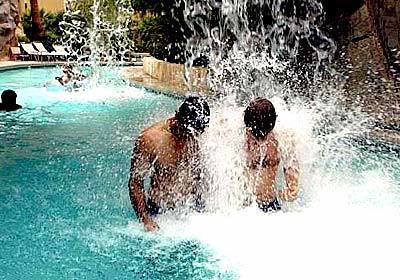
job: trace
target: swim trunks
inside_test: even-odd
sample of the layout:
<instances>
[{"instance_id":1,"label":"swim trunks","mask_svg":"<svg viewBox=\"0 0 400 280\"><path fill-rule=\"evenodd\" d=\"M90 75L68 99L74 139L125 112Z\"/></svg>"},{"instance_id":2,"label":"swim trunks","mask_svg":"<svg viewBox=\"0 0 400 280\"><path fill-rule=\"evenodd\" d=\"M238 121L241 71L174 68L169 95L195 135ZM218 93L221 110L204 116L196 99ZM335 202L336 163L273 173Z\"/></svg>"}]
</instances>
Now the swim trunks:
<instances>
[{"instance_id":1,"label":"swim trunks","mask_svg":"<svg viewBox=\"0 0 400 280\"><path fill-rule=\"evenodd\" d=\"M281 210L281 205L276 197L272 202L258 202L258 205L261 210L266 213L275 212Z\"/></svg>"},{"instance_id":2,"label":"swim trunks","mask_svg":"<svg viewBox=\"0 0 400 280\"><path fill-rule=\"evenodd\" d=\"M152 201L153 200L147 199L147 209L150 216L155 216L162 213L162 211L161 207Z\"/></svg>"}]
</instances>

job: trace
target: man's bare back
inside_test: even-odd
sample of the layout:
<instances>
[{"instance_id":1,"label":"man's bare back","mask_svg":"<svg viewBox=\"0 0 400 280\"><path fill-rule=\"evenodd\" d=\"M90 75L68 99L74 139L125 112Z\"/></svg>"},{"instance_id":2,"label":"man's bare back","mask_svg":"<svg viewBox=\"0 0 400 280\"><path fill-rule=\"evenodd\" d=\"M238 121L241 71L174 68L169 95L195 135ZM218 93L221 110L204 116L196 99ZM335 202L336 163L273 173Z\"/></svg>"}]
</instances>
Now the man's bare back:
<instances>
[{"instance_id":1,"label":"man's bare back","mask_svg":"<svg viewBox=\"0 0 400 280\"><path fill-rule=\"evenodd\" d=\"M135 143L131 163L129 186L129 192L132 205L140 219L144 224L146 230L151 231L157 230L158 226L151 217L164 211L184 206L195 205L198 193L196 186L198 182L198 175L199 169L197 157L198 148L196 136L202 133L208 125L210 112L207 102L198 97L188 97L180 107L175 116L163 122L158 123L144 130ZM144 180L147 174L150 178L150 189L147 195L144 190Z\"/></svg>"},{"instance_id":2,"label":"man's bare back","mask_svg":"<svg viewBox=\"0 0 400 280\"><path fill-rule=\"evenodd\" d=\"M148 170L152 169L149 197L152 203L156 204L162 209L174 209L177 205L186 203L194 193L194 186L192 183L193 179L190 175L190 169L194 168L191 164L196 162L192 160L197 151L197 147L196 142L192 139L181 139L175 136L170 130L170 126L169 122L174 121L170 119L165 122L160 122L145 130L137 141L138 148L135 152L134 162L131 166L136 169L131 172L140 173L144 173Z\"/></svg>"}]
</instances>

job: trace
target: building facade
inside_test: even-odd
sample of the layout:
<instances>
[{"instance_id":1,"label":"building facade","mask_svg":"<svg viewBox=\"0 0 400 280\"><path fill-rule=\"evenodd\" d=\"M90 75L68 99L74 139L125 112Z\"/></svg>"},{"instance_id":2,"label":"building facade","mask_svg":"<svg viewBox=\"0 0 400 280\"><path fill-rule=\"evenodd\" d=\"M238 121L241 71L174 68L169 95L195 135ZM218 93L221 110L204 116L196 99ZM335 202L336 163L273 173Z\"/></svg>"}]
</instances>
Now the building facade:
<instances>
[{"instance_id":1,"label":"building facade","mask_svg":"<svg viewBox=\"0 0 400 280\"><path fill-rule=\"evenodd\" d=\"M64 11L65 7L64 0L38 0L39 8L44 10L47 12L57 12ZM30 9L30 0L18 0L19 7L21 16L27 13Z\"/></svg>"}]
</instances>

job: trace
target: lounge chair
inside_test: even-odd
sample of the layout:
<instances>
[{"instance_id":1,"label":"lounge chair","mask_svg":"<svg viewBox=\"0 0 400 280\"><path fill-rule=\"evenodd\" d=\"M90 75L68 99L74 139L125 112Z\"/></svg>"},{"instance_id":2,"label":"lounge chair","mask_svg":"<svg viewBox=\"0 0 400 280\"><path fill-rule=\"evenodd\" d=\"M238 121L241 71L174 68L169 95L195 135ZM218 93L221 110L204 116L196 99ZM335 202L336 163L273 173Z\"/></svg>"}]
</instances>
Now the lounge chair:
<instances>
[{"instance_id":1,"label":"lounge chair","mask_svg":"<svg viewBox=\"0 0 400 280\"><path fill-rule=\"evenodd\" d=\"M139 53L130 51L126 51L122 56L122 59L127 62L131 62L136 63L134 62L141 63L142 63L144 57L150 56L150 54L148 53Z\"/></svg>"},{"instance_id":2,"label":"lounge chair","mask_svg":"<svg viewBox=\"0 0 400 280\"><path fill-rule=\"evenodd\" d=\"M42 43L38 42L34 42L33 45L40 53L42 57L44 57L48 58L48 60L54 59L54 61L57 57L58 56L56 52L50 52L46 49Z\"/></svg>"},{"instance_id":3,"label":"lounge chair","mask_svg":"<svg viewBox=\"0 0 400 280\"><path fill-rule=\"evenodd\" d=\"M59 45L53 45L53 49L56 51L51 53L55 54L61 58L62 58L66 59L69 55L65 50L63 46Z\"/></svg>"},{"instance_id":4,"label":"lounge chair","mask_svg":"<svg viewBox=\"0 0 400 280\"><path fill-rule=\"evenodd\" d=\"M10 47L9 53L10 59L15 61L16 60L24 60L29 58L29 55L26 55L22 54L20 47Z\"/></svg>"},{"instance_id":5,"label":"lounge chair","mask_svg":"<svg viewBox=\"0 0 400 280\"><path fill-rule=\"evenodd\" d=\"M23 52L27 54L31 60L37 61L44 57L42 56L41 56L40 52L37 51L32 44L24 43L20 43L20 46L23 51Z\"/></svg>"}]
</instances>

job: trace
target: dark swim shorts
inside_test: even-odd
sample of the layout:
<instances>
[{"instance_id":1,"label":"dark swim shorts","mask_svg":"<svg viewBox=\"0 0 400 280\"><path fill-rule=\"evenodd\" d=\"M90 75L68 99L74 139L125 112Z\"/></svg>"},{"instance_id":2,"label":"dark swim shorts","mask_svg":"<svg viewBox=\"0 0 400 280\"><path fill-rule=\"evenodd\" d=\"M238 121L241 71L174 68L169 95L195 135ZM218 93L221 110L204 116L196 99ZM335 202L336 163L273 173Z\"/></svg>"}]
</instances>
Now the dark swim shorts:
<instances>
[{"instance_id":1,"label":"dark swim shorts","mask_svg":"<svg viewBox=\"0 0 400 280\"><path fill-rule=\"evenodd\" d=\"M162 211L161 207L152 201L153 200L147 199L147 209L150 216L155 216L162 213Z\"/></svg>"},{"instance_id":2,"label":"dark swim shorts","mask_svg":"<svg viewBox=\"0 0 400 280\"><path fill-rule=\"evenodd\" d=\"M281 210L281 205L276 197L272 202L259 202L258 205L261 210L266 213L275 212Z\"/></svg>"},{"instance_id":3,"label":"dark swim shorts","mask_svg":"<svg viewBox=\"0 0 400 280\"><path fill-rule=\"evenodd\" d=\"M151 215L149 216L155 216L163 213L167 211L165 210L173 210L173 208L169 209L164 209L154 202L149 198L148 198L146 202L146 206L149 214ZM199 198L197 198L194 203L190 208L191 209L199 213L201 213L205 211L205 205L203 200Z\"/></svg>"}]
</instances>

